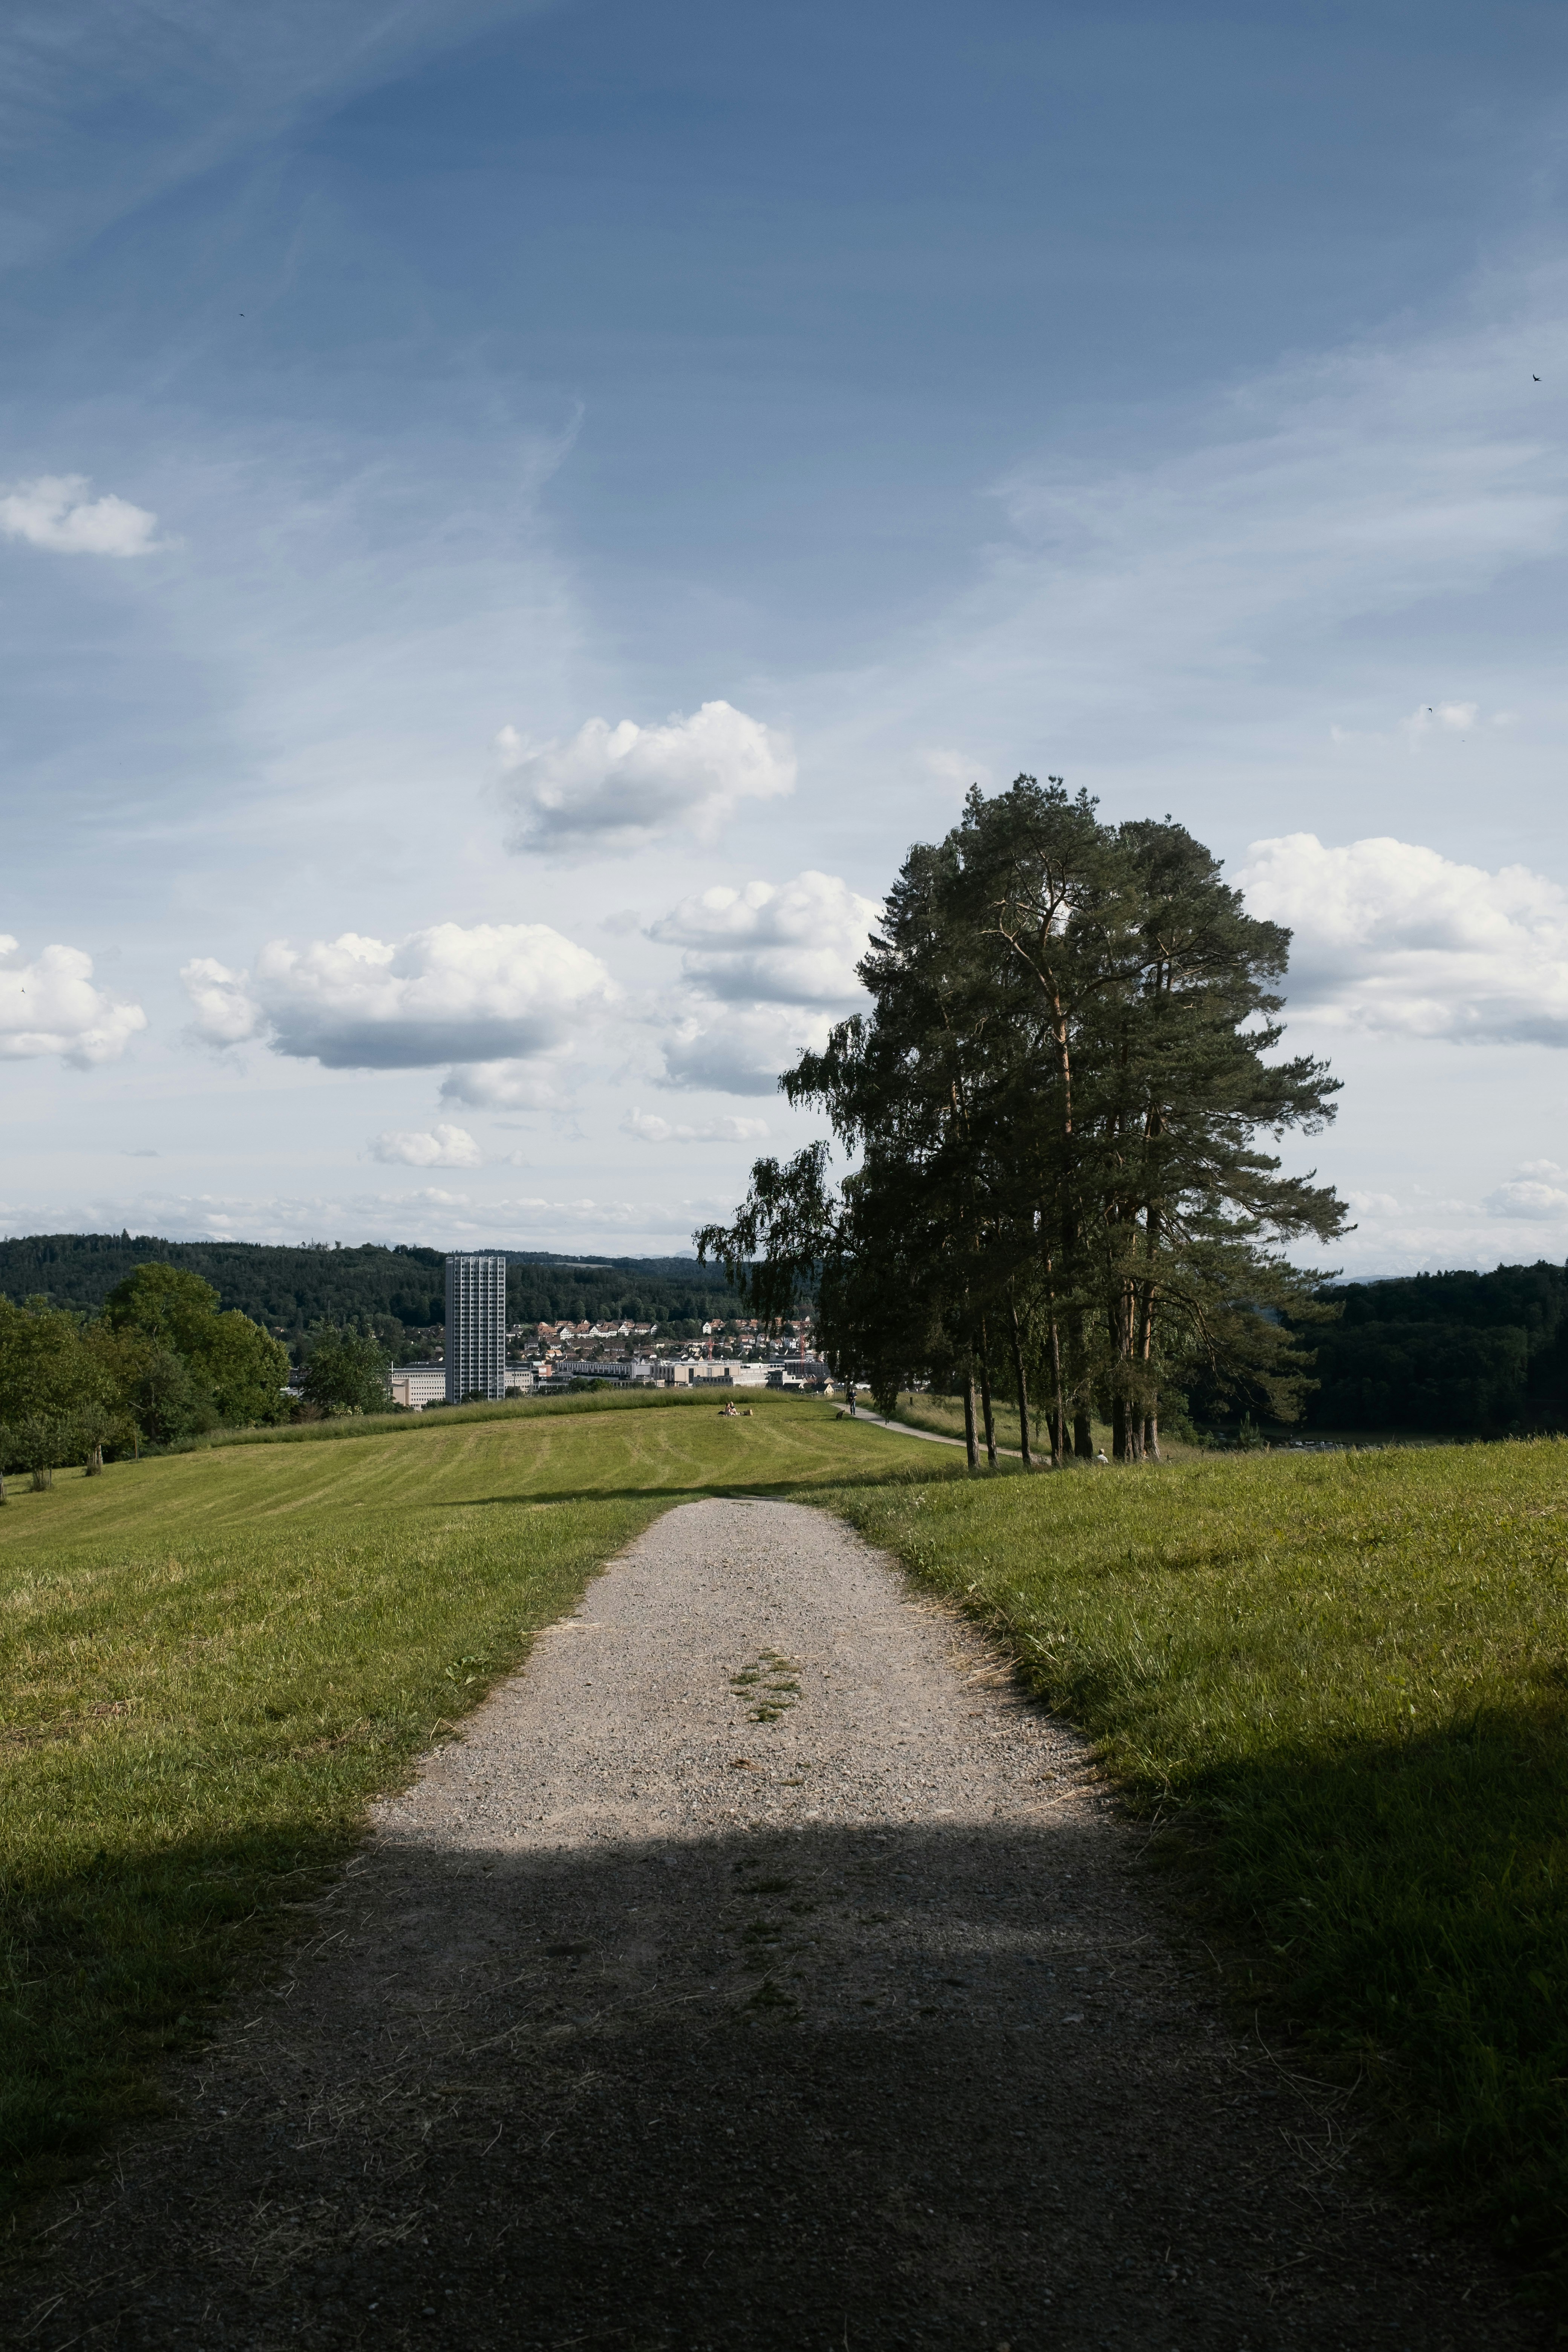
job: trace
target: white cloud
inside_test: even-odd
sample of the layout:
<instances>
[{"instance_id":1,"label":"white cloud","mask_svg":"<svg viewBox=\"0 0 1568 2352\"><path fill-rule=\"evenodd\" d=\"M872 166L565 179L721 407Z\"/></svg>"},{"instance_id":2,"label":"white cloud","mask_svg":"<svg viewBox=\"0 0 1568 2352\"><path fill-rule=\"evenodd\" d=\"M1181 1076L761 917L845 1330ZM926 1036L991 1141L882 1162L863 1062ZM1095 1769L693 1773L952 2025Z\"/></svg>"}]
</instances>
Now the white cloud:
<instances>
[{"instance_id":1,"label":"white cloud","mask_svg":"<svg viewBox=\"0 0 1568 2352\"><path fill-rule=\"evenodd\" d=\"M248 992L248 974L235 971L212 958L195 958L182 968L180 977L195 1013L194 1031L204 1042L222 1047L245 1042L266 1032L267 1021L261 1006Z\"/></svg>"},{"instance_id":2,"label":"white cloud","mask_svg":"<svg viewBox=\"0 0 1568 2352\"><path fill-rule=\"evenodd\" d=\"M561 1066L569 1047L527 1061L503 1058L487 1062L457 1065L447 1073L440 1090L442 1101L486 1110L559 1111L565 1100Z\"/></svg>"},{"instance_id":3,"label":"white cloud","mask_svg":"<svg viewBox=\"0 0 1568 2352\"><path fill-rule=\"evenodd\" d=\"M725 1002L847 1005L863 993L855 969L881 911L878 902L854 893L841 878L808 869L779 887L756 880L739 890L719 886L689 898L648 928L650 939L684 948L683 970L688 981Z\"/></svg>"},{"instance_id":4,"label":"white cloud","mask_svg":"<svg viewBox=\"0 0 1568 2352\"><path fill-rule=\"evenodd\" d=\"M428 1131L385 1131L374 1139L371 1147L373 1157L385 1164L400 1164L420 1168L472 1168L481 1165L481 1152L473 1136L462 1128L440 1122Z\"/></svg>"},{"instance_id":5,"label":"white cloud","mask_svg":"<svg viewBox=\"0 0 1568 2352\"><path fill-rule=\"evenodd\" d=\"M1568 1217L1568 1189L1523 1177L1505 1183L1483 1199L1482 1206L1489 1217L1523 1219L1534 1222L1561 1222Z\"/></svg>"},{"instance_id":6,"label":"white cloud","mask_svg":"<svg viewBox=\"0 0 1568 2352\"><path fill-rule=\"evenodd\" d=\"M613 1001L614 984L600 960L545 925L444 925L416 932L396 946L351 932L300 949L281 940L263 947L250 973L235 973L205 958L187 964L181 974L195 1011L197 1033L220 1047L262 1035L281 1055L319 1060L325 1067L389 1068L523 1060L558 1051Z\"/></svg>"},{"instance_id":7,"label":"white cloud","mask_svg":"<svg viewBox=\"0 0 1568 2352\"><path fill-rule=\"evenodd\" d=\"M1310 1008L1342 1027L1454 1041L1568 1045L1568 895L1560 885L1517 866L1492 872L1451 861L1432 849L1384 837L1327 848L1312 835L1300 834L1252 844L1236 877L1251 912L1288 925L1295 935L1287 989L1292 1009Z\"/></svg>"},{"instance_id":8,"label":"white cloud","mask_svg":"<svg viewBox=\"0 0 1568 2352\"><path fill-rule=\"evenodd\" d=\"M770 1132L763 1119L728 1116L696 1124L671 1123L660 1117L634 1108L621 1123L621 1130L648 1143L682 1142L750 1142L764 1140Z\"/></svg>"},{"instance_id":9,"label":"white cloud","mask_svg":"<svg viewBox=\"0 0 1568 2352\"><path fill-rule=\"evenodd\" d=\"M0 494L0 533L48 551L126 558L153 551L157 516L109 493L91 500L88 477L73 475L40 478L16 484Z\"/></svg>"},{"instance_id":10,"label":"white cloud","mask_svg":"<svg viewBox=\"0 0 1568 2352\"><path fill-rule=\"evenodd\" d=\"M1475 701L1442 701L1434 706L1421 706L1405 721L1405 730L1412 750L1417 748L1422 739L1429 735L1446 733L1466 738L1477 726L1480 708Z\"/></svg>"},{"instance_id":11,"label":"white cloud","mask_svg":"<svg viewBox=\"0 0 1568 2352\"><path fill-rule=\"evenodd\" d=\"M92 984L93 959L83 950L58 944L46 946L32 962L16 962L20 945L15 938L0 934L0 1059L29 1059L58 1055L74 1066L84 1069L119 1057L133 1035L147 1027L146 1016L140 1005L117 1002Z\"/></svg>"},{"instance_id":12,"label":"white cloud","mask_svg":"<svg viewBox=\"0 0 1568 2352\"><path fill-rule=\"evenodd\" d=\"M828 1015L782 1006L735 1007L701 1003L671 1024L663 1045L664 1074L659 1083L670 1087L751 1095L775 1094L780 1074L795 1064L807 1046L818 1051L826 1045L831 1023Z\"/></svg>"},{"instance_id":13,"label":"white cloud","mask_svg":"<svg viewBox=\"0 0 1568 2352\"><path fill-rule=\"evenodd\" d=\"M568 740L530 747L510 725L496 738L508 796L519 816L509 846L561 853L635 847L681 829L710 841L742 801L786 795L795 787L796 765L789 738L720 699L689 716L673 715L664 725L645 727L625 719L612 729L603 719L591 719Z\"/></svg>"}]
</instances>

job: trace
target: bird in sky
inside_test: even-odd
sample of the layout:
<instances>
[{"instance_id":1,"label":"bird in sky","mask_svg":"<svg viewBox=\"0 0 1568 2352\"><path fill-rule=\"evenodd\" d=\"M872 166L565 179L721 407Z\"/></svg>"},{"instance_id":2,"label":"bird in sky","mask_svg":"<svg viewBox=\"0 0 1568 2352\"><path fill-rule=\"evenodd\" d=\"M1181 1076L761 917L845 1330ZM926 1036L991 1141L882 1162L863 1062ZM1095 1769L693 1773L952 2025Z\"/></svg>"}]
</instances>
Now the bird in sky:
<instances>
[{"instance_id":1,"label":"bird in sky","mask_svg":"<svg viewBox=\"0 0 1568 2352\"><path fill-rule=\"evenodd\" d=\"M1541 380L1538 374L1532 374L1532 381L1538 383Z\"/></svg>"}]
</instances>

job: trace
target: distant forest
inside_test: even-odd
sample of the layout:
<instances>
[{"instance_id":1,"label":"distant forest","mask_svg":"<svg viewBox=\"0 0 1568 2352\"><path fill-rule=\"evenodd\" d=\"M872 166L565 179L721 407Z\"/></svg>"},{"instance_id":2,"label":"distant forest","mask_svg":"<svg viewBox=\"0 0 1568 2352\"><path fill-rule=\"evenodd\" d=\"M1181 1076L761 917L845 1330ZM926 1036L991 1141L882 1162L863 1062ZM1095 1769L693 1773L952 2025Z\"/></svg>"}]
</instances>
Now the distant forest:
<instances>
[{"instance_id":1,"label":"distant forest","mask_svg":"<svg viewBox=\"0 0 1568 2352\"><path fill-rule=\"evenodd\" d=\"M1333 1432L1395 1432L1486 1436L1568 1429L1568 1268L1542 1261L1534 1265L1499 1266L1495 1271L1440 1273L1339 1286L1321 1294L1343 1310L1338 1324L1303 1328L1301 1339L1316 1349L1318 1388L1306 1399L1307 1425Z\"/></svg>"},{"instance_id":2,"label":"distant forest","mask_svg":"<svg viewBox=\"0 0 1568 2352\"><path fill-rule=\"evenodd\" d=\"M1492 1436L1568 1428L1568 1267L1542 1262L1487 1272L1443 1273L1336 1286L1321 1295L1342 1309L1339 1323L1304 1327L1300 1339L1315 1350L1317 1388L1307 1394L1305 1427L1328 1432ZM55 1307L92 1310L135 1265L156 1259L192 1270L218 1290L222 1307L247 1314L296 1351L313 1321L371 1323L403 1360L421 1354L444 1319L444 1255L420 1246L279 1246L232 1242L180 1243L147 1236L68 1234L0 1241L0 1294L16 1303L41 1293ZM706 1319L743 1311L720 1269L683 1258L584 1261L558 1254L507 1252L509 1321L630 1319L659 1324L662 1336L683 1337Z\"/></svg>"},{"instance_id":3,"label":"distant forest","mask_svg":"<svg viewBox=\"0 0 1568 2352\"><path fill-rule=\"evenodd\" d=\"M195 1273L218 1291L223 1309L238 1308L297 1350L310 1325L322 1318L335 1324L370 1321L401 1360L418 1355L445 1315L443 1253L417 1246L287 1246L229 1242L179 1243L149 1236L67 1234L0 1241L0 1295L17 1303L42 1294L53 1307L92 1310L138 1264L160 1260ZM705 1320L742 1311L720 1270L684 1258L584 1261L553 1254L508 1252L508 1322L629 1319L660 1325L662 1336L681 1336Z\"/></svg>"}]
</instances>

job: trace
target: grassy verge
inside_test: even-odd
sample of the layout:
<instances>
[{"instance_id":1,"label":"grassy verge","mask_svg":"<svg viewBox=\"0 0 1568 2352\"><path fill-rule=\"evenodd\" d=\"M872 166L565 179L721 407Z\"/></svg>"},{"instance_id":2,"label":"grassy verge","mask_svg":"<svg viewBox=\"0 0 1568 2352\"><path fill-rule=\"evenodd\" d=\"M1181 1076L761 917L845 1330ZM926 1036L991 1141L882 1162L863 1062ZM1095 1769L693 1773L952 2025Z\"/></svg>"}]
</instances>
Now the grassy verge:
<instances>
[{"instance_id":1,"label":"grassy verge","mask_svg":"<svg viewBox=\"0 0 1568 2352\"><path fill-rule=\"evenodd\" d=\"M1544 1444L1363 1455L1246 1457L1133 1472L910 1480L834 1497L835 1507L932 1583L1006 1632L1036 1688L1089 1729L1133 1802L1184 1824L1208 1900L1229 1918L1254 1994L1373 2076L1420 2181L1493 2225L1508 2246L1568 2282L1568 1444Z\"/></svg>"},{"instance_id":2,"label":"grassy verge","mask_svg":"<svg viewBox=\"0 0 1568 2352\"><path fill-rule=\"evenodd\" d=\"M760 1401L752 1420L721 1421L707 1398L640 1412L605 1396L496 1418L481 1410L395 1423L353 1444L240 1445L112 1467L99 1480L60 1473L50 1494L18 1493L0 1514L0 2171L14 2189L47 2180L114 2120L146 2102L155 2054L195 2032L258 1941L343 1853L358 1832L365 1804L523 1654L533 1632L573 1602L594 1570L668 1505L710 1490L790 1493L833 1477L884 1475L909 1441L842 1428L820 1402Z\"/></svg>"}]
</instances>

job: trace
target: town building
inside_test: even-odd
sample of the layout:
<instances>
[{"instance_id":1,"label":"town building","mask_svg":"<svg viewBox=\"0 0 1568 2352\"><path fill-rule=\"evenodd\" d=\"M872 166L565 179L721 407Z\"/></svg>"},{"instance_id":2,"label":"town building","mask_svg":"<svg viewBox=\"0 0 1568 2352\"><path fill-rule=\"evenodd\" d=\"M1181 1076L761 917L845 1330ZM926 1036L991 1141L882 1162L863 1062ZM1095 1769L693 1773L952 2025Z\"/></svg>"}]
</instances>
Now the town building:
<instances>
[{"instance_id":1,"label":"town building","mask_svg":"<svg viewBox=\"0 0 1568 2352\"><path fill-rule=\"evenodd\" d=\"M392 1402L417 1411L431 1402L444 1401L446 1396L446 1369L442 1362L424 1362L392 1367L388 1374L388 1388Z\"/></svg>"},{"instance_id":2,"label":"town building","mask_svg":"<svg viewBox=\"0 0 1568 2352\"><path fill-rule=\"evenodd\" d=\"M451 1404L473 1394L498 1399L504 1397L507 1384L506 1343L506 1258L502 1253L448 1254L446 1262L445 1399Z\"/></svg>"},{"instance_id":3,"label":"town building","mask_svg":"<svg viewBox=\"0 0 1568 2352\"><path fill-rule=\"evenodd\" d=\"M761 1362L742 1360L696 1360L662 1362L657 1366L657 1374L666 1385L763 1386L766 1384L766 1370Z\"/></svg>"}]
</instances>

